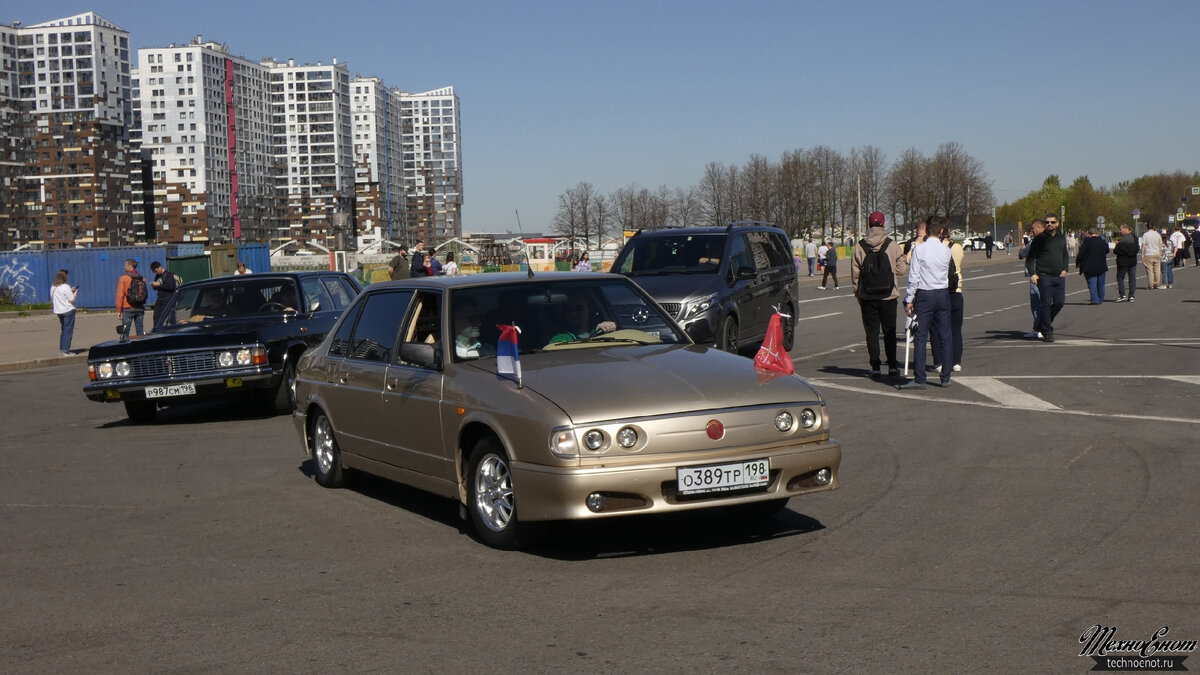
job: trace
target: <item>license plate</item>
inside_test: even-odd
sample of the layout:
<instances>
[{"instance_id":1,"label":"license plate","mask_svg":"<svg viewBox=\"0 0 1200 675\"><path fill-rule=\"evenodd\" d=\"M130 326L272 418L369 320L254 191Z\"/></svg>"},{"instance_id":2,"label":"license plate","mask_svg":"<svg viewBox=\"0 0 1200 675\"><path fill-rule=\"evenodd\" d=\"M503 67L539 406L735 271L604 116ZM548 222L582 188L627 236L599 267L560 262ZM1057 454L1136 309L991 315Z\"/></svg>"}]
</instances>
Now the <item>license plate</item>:
<instances>
[{"instance_id":1,"label":"license plate","mask_svg":"<svg viewBox=\"0 0 1200 675\"><path fill-rule=\"evenodd\" d=\"M182 384L159 386L151 386L145 388L145 396L147 399L156 398L192 395L196 393L195 387L194 383L182 383Z\"/></svg>"},{"instance_id":2,"label":"license plate","mask_svg":"<svg viewBox=\"0 0 1200 675\"><path fill-rule=\"evenodd\" d=\"M769 482L769 459L759 459L749 461L712 465L677 468L677 492L682 495L740 490L767 486Z\"/></svg>"}]
</instances>

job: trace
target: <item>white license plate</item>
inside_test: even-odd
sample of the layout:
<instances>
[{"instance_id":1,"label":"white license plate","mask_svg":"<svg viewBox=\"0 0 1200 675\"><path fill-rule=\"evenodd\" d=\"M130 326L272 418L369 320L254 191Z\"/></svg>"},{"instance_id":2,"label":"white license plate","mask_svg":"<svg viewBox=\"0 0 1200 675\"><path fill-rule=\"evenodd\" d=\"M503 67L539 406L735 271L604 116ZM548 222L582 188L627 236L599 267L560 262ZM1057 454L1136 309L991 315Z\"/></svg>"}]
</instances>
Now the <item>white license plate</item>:
<instances>
[{"instance_id":1,"label":"white license plate","mask_svg":"<svg viewBox=\"0 0 1200 675\"><path fill-rule=\"evenodd\" d=\"M181 383L181 384L161 386L151 386L145 388L145 396L147 399L189 395L194 395L196 392L194 383Z\"/></svg>"},{"instance_id":2,"label":"white license plate","mask_svg":"<svg viewBox=\"0 0 1200 675\"><path fill-rule=\"evenodd\" d=\"M769 482L769 459L759 459L748 461L723 464L677 468L677 492L682 495L739 490L767 486Z\"/></svg>"}]
</instances>

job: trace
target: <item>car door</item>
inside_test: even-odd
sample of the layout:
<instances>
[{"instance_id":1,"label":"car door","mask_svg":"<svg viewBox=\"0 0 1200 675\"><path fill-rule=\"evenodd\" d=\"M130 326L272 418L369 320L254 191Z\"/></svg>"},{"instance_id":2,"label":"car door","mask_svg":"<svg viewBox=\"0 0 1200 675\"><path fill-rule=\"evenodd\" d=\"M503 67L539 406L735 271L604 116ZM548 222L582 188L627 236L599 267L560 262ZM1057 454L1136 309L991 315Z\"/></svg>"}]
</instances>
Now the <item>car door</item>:
<instances>
[{"instance_id":1,"label":"car door","mask_svg":"<svg viewBox=\"0 0 1200 675\"><path fill-rule=\"evenodd\" d=\"M729 236L727 280L731 284L730 300L737 309L739 321L739 337L742 341L763 331L763 321L759 298L766 290L759 281L751 252L744 234L739 233ZM739 270L750 270L755 273L748 278L738 278Z\"/></svg>"},{"instance_id":2,"label":"car door","mask_svg":"<svg viewBox=\"0 0 1200 675\"><path fill-rule=\"evenodd\" d=\"M394 356L399 326L412 300L413 292L408 289L396 289L373 293L366 297L345 349L348 355L331 366L328 376L334 389L326 398L330 415L348 451L381 461L391 461L387 439L395 429L384 416L383 396L388 368Z\"/></svg>"},{"instance_id":3,"label":"car door","mask_svg":"<svg viewBox=\"0 0 1200 675\"><path fill-rule=\"evenodd\" d=\"M442 409L443 377L440 368L405 361L399 352L401 343L407 342L433 345L435 350L445 354L442 341L443 295L440 291L421 290L417 292L400 331L397 352L387 369L379 417L380 427L389 431L377 439L386 456L384 460L393 465L425 475L448 479L453 476L454 467L444 439Z\"/></svg>"}]
</instances>

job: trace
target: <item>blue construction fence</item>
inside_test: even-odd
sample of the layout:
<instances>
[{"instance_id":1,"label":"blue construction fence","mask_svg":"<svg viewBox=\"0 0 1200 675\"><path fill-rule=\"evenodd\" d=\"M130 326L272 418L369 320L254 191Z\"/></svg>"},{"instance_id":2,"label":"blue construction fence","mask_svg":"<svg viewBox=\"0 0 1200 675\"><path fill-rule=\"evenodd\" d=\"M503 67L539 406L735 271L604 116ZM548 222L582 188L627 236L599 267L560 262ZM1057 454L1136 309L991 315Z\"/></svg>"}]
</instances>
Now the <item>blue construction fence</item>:
<instances>
[{"instance_id":1,"label":"blue construction fence","mask_svg":"<svg viewBox=\"0 0 1200 675\"><path fill-rule=\"evenodd\" d=\"M232 273L230 261L242 260L253 271L268 272L271 268L268 244L250 244L238 246L218 246L207 252L202 244L171 244L165 245L8 252L0 252L0 290L10 293L15 304L41 304L50 302L50 290L60 268L68 271L70 285L79 287L78 308L101 309L115 307L115 291L119 276L124 273L124 262L131 258L138 261L139 272L151 280L150 264L156 260L173 271L181 271L185 282ZM151 291L150 303L155 299Z\"/></svg>"}]
</instances>

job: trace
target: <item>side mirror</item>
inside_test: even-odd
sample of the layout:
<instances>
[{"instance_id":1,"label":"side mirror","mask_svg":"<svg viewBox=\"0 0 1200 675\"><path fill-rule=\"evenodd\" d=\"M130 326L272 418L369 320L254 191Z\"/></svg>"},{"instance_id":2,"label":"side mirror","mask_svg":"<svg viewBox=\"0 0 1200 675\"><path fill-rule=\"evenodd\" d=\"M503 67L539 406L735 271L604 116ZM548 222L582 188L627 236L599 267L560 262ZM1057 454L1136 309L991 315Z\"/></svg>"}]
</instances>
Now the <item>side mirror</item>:
<instances>
[{"instance_id":1,"label":"side mirror","mask_svg":"<svg viewBox=\"0 0 1200 675\"><path fill-rule=\"evenodd\" d=\"M696 344L710 344L715 343L715 336L711 327L706 319L700 319L689 325L686 329L688 335Z\"/></svg>"},{"instance_id":2,"label":"side mirror","mask_svg":"<svg viewBox=\"0 0 1200 675\"><path fill-rule=\"evenodd\" d=\"M439 345L421 342L402 342L400 349L400 358L402 362L431 370L441 370L441 353Z\"/></svg>"}]
</instances>

